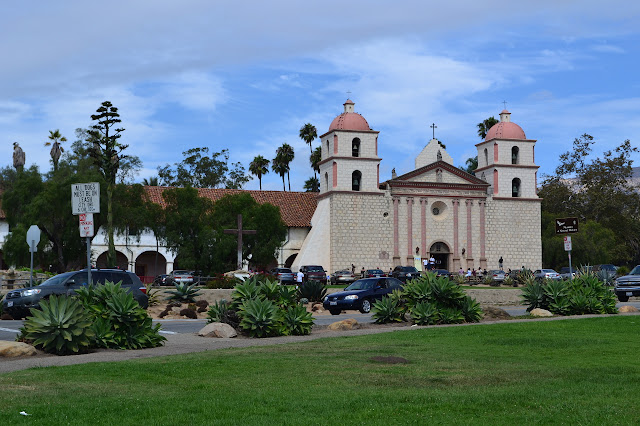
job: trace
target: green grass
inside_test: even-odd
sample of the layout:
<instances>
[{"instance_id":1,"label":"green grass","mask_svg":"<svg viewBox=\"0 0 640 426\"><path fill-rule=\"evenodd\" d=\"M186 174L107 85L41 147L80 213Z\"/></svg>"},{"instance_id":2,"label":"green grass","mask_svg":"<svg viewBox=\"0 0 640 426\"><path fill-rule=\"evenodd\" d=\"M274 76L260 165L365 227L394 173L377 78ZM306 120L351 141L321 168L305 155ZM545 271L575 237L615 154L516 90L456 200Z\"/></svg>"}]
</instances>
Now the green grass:
<instances>
[{"instance_id":1,"label":"green grass","mask_svg":"<svg viewBox=\"0 0 640 426\"><path fill-rule=\"evenodd\" d=\"M634 398L640 394L640 338L640 316L622 316L589 319L431 328L356 337L329 338L298 344L225 350L194 354L123 362L34 369L0 375L0 414L3 424L152 424L156 425L197 424L413 424L639 424L640 416ZM386 364L370 360L376 356L393 356L407 358L408 364ZM23 410L32 415L26 418L17 414Z\"/></svg>"}]
</instances>

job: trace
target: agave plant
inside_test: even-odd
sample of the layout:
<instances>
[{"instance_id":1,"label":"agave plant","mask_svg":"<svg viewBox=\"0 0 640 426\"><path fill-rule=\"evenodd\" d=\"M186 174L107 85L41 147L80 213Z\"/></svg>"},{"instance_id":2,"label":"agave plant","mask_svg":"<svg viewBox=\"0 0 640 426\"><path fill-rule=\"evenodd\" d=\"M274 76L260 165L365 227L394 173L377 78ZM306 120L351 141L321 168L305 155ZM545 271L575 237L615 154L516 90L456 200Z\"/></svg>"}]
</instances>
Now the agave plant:
<instances>
[{"instance_id":1,"label":"agave plant","mask_svg":"<svg viewBox=\"0 0 640 426\"><path fill-rule=\"evenodd\" d=\"M263 296L266 299L276 302L278 302L280 297L280 285L277 281L273 281L268 279L263 280L258 287L259 294Z\"/></svg>"},{"instance_id":2,"label":"agave plant","mask_svg":"<svg viewBox=\"0 0 640 426\"><path fill-rule=\"evenodd\" d=\"M86 353L90 347L94 333L91 327L91 320L89 315L83 308L82 304L77 300L63 296L59 297L52 295L49 299L40 301L40 310L31 308L31 315L25 321L22 334L27 341L32 341L34 345L46 352L60 355Z\"/></svg>"},{"instance_id":3,"label":"agave plant","mask_svg":"<svg viewBox=\"0 0 640 426\"><path fill-rule=\"evenodd\" d=\"M280 314L278 308L272 301L260 299L249 299L244 301L240 307L239 312L241 319L240 324L240 328L249 333L250 337L268 337L282 334L282 326Z\"/></svg>"},{"instance_id":4,"label":"agave plant","mask_svg":"<svg viewBox=\"0 0 640 426\"><path fill-rule=\"evenodd\" d=\"M539 282L535 282L526 283L522 291L522 298L524 303L528 305L527 310L529 312L536 308L548 309L548 305L546 304L546 300L544 290L542 286Z\"/></svg>"},{"instance_id":5,"label":"agave plant","mask_svg":"<svg viewBox=\"0 0 640 426\"><path fill-rule=\"evenodd\" d=\"M451 308L443 308L438 311L440 317L439 322L441 324L455 324L464 322L464 317L459 309Z\"/></svg>"},{"instance_id":6,"label":"agave plant","mask_svg":"<svg viewBox=\"0 0 640 426\"><path fill-rule=\"evenodd\" d=\"M428 302L423 301L418 303L410 309L410 314L412 322L417 325L430 325L438 323L439 319L439 314L437 309L435 305Z\"/></svg>"},{"instance_id":7,"label":"agave plant","mask_svg":"<svg viewBox=\"0 0 640 426\"><path fill-rule=\"evenodd\" d=\"M461 301L460 306L460 312L465 322L479 322L483 315L482 309L479 303L475 300L469 296L465 296Z\"/></svg>"},{"instance_id":8,"label":"agave plant","mask_svg":"<svg viewBox=\"0 0 640 426\"><path fill-rule=\"evenodd\" d=\"M375 321L375 322L380 324L405 321L404 314L397 300L391 297L384 297L373 304L372 313L372 317Z\"/></svg>"},{"instance_id":9,"label":"agave plant","mask_svg":"<svg viewBox=\"0 0 640 426\"><path fill-rule=\"evenodd\" d=\"M257 280L252 278L240 284L235 287L232 293L232 298L231 307L236 310L245 300L255 299L261 297L260 290L259 286L257 284Z\"/></svg>"},{"instance_id":10,"label":"agave plant","mask_svg":"<svg viewBox=\"0 0 640 426\"><path fill-rule=\"evenodd\" d=\"M311 313L306 310L304 306L300 305L293 305L284 310L282 317L283 330L283 334L288 335L306 335L310 334L314 323Z\"/></svg>"},{"instance_id":11,"label":"agave plant","mask_svg":"<svg viewBox=\"0 0 640 426\"><path fill-rule=\"evenodd\" d=\"M192 284L184 283L175 283L175 290L168 290L167 293L172 294L165 300L176 301L183 303L195 303L195 297L201 294L197 287L197 284L193 283Z\"/></svg>"},{"instance_id":12,"label":"agave plant","mask_svg":"<svg viewBox=\"0 0 640 426\"><path fill-rule=\"evenodd\" d=\"M309 280L301 285L298 290L298 299L305 298L312 302L322 302L327 293L326 285L319 281Z\"/></svg>"},{"instance_id":13,"label":"agave plant","mask_svg":"<svg viewBox=\"0 0 640 426\"><path fill-rule=\"evenodd\" d=\"M207 315L207 323L220 322L224 322L223 319L226 313L229 309L226 300L221 300L220 302L216 301L215 303L210 305Z\"/></svg>"}]
</instances>

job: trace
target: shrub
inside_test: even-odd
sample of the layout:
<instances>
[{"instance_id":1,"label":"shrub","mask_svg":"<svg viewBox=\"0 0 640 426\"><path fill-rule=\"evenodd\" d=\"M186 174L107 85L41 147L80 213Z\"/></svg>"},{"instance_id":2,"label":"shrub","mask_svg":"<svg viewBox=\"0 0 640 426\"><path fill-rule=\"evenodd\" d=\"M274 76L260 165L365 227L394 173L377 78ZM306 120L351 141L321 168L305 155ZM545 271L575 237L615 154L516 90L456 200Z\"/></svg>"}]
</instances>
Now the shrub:
<instances>
[{"instance_id":1,"label":"shrub","mask_svg":"<svg viewBox=\"0 0 640 426\"><path fill-rule=\"evenodd\" d=\"M160 299L161 294L161 290L157 287L153 287L153 283L150 283L145 285L146 289L146 293L148 297L148 306L156 306L160 304L161 298Z\"/></svg>"},{"instance_id":2,"label":"shrub","mask_svg":"<svg viewBox=\"0 0 640 426\"><path fill-rule=\"evenodd\" d=\"M630 269L626 266L620 266L617 270L616 272L617 276L621 276L628 275L630 271Z\"/></svg>"},{"instance_id":3,"label":"shrub","mask_svg":"<svg viewBox=\"0 0 640 426\"><path fill-rule=\"evenodd\" d=\"M282 316L283 330L283 334L288 335L309 335L313 326L313 321L312 314L307 311L303 305L294 305L286 308Z\"/></svg>"},{"instance_id":4,"label":"shrub","mask_svg":"<svg viewBox=\"0 0 640 426\"><path fill-rule=\"evenodd\" d=\"M518 287L518 283L510 276L506 276L503 282L503 283L505 286L509 286Z\"/></svg>"},{"instance_id":5,"label":"shrub","mask_svg":"<svg viewBox=\"0 0 640 426\"><path fill-rule=\"evenodd\" d=\"M465 322L479 322L483 315L483 311L479 303L467 295L462 300L459 306L460 308L460 312Z\"/></svg>"},{"instance_id":6,"label":"shrub","mask_svg":"<svg viewBox=\"0 0 640 426\"><path fill-rule=\"evenodd\" d=\"M283 334L283 327L281 321L281 315L276 305L271 300L255 299L248 299L243 302L239 309L239 315L241 319L240 324L240 328L248 333L252 337L269 337Z\"/></svg>"},{"instance_id":7,"label":"shrub","mask_svg":"<svg viewBox=\"0 0 640 426\"><path fill-rule=\"evenodd\" d=\"M324 283L319 281L309 280L301 285L298 290L298 299L305 298L312 302L322 302L326 295L327 289Z\"/></svg>"},{"instance_id":8,"label":"shrub","mask_svg":"<svg viewBox=\"0 0 640 426\"><path fill-rule=\"evenodd\" d=\"M232 276L231 277L220 274L207 281L204 286L209 289L232 289L237 285L242 282L239 278Z\"/></svg>"},{"instance_id":9,"label":"shrub","mask_svg":"<svg viewBox=\"0 0 640 426\"><path fill-rule=\"evenodd\" d=\"M94 332L91 327L92 322L90 316L79 301L69 297L52 295L49 299L40 301L40 310L31 308L31 315L27 317L22 328L19 338L25 341L32 342L34 346L48 353L53 353L59 355L86 353L91 346Z\"/></svg>"},{"instance_id":10,"label":"shrub","mask_svg":"<svg viewBox=\"0 0 640 426\"><path fill-rule=\"evenodd\" d=\"M373 304L372 311L372 317L376 323L388 323L405 321L404 313L397 298L389 297L384 297Z\"/></svg>"},{"instance_id":11,"label":"shrub","mask_svg":"<svg viewBox=\"0 0 640 426\"><path fill-rule=\"evenodd\" d=\"M198 307L202 308L206 308L210 305L209 304L206 300L202 299L197 301L196 300L195 305Z\"/></svg>"},{"instance_id":12,"label":"shrub","mask_svg":"<svg viewBox=\"0 0 640 426\"><path fill-rule=\"evenodd\" d=\"M253 277L240 284L235 287L232 293L232 298L231 307L236 310L245 300L255 299L260 297L260 290L256 279Z\"/></svg>"},{"instance_id":13,"label":"shrub","mask_svg":"<svg viewBox=\"0 0 640 426\"><path fill-rule=\"evenodd\" d=\"M411 308L410 311L411 318L413 323L417 325L429 325L436 324L439 320L439 314L437 309L435 305L429 302L421 301Z\"/></svg>"},{"instance_id":14,"label":"shrub","mask_svg":"<svg viewBox=\"0 0 640 426\"><path fill-rule=\"evenodd\" d=\"M174 283L175 289L173 290L167 290L167 293L172 294L166 300L178 301L184 303L195 303L195 297L200 294L196 284L178 283Z\"/></svg>"}]
</instances>

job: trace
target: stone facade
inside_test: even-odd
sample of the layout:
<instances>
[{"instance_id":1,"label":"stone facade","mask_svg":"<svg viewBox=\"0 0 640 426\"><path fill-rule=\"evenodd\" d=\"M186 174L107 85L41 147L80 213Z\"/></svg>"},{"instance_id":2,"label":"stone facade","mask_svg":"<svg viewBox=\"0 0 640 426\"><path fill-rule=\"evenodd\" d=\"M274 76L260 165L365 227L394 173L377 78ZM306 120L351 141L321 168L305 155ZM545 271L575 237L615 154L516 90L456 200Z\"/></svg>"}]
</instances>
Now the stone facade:
<instances>
[{"instance_id":1,"label":"stone facade","mask_svg":"<svg viewBox=\"0 0 640 426\"><path fill-rule=\"evenodd\" d=\"M510 121L510 113L502 111L501 121L486 140L477 145L479 166L475 177L455 167L452 160L438 140L431 140L417 157L415 170L379 183L378 132L371 130L360 115L353 116L353 102L347 101L344 112L334 120L328 132L322 135L321 188L320 199L311 230L293 266L319 264L329 271L349 269L353 263L357 269L380 268L386 271L397 265L417 265L424 259L434 255L438 267L452 271L469 268L498 269L498 258L503 257L505 268L515 269L524 266L531 269L540 268L542 263L540 212L540 201L536 193L535 140L526 139L521 128ZM336 126L339 117L345 124L351 117L354 128ZM362 175L359 183L354 176L356 172Z\"/></svg>"}]
</instances>

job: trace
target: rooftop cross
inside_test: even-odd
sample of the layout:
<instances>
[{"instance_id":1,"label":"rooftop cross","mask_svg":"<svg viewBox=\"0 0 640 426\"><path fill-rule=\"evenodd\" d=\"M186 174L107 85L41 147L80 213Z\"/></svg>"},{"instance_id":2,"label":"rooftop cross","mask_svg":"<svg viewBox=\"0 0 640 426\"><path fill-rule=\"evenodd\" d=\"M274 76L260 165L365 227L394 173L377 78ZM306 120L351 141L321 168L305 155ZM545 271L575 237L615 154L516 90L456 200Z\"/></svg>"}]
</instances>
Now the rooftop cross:
<instances>
[{"instance_id":1,"label":"rooftop cross","mask_svg":"<svg viewBox=\"0 0 640 426\"><path fill-rule=\"evenodd\" d=\"M436 128L438 127L434 124L436 123L431 123L433 124L429 127L432 128L432 139L435 139L435 128Z\"/></svg>"},{"instance_id":2,"label":"rooftop cross","mask_svg":"<svg viewBox=\"0 0 640 426\"><path fill-rule=\"evenodd\" d=\"M507 101L503 101L502 103L504 104L504 109L506 109L506 107Z\"/></svg>"},{"instance_id":3,"label":"rooftop cross","mask_svg":"<svg viewBox=\"0 0 640 426\"><path fill-rule=\"evenodd\" d=\"M237 257L238 255L237 264L237 269L240 270L242 269L242 234L255 234L258 232L255 230L243 230L242 225L242 215L238 213L237 220L238 225L236 229L225 229L224 232L226 234L237 234L238 238Z\"/></svg>"}]
</instances>

